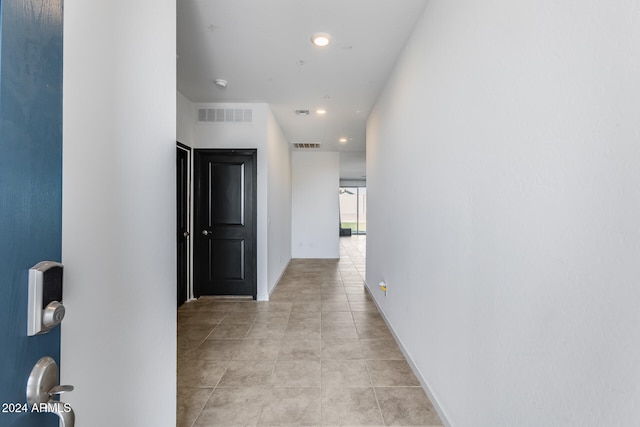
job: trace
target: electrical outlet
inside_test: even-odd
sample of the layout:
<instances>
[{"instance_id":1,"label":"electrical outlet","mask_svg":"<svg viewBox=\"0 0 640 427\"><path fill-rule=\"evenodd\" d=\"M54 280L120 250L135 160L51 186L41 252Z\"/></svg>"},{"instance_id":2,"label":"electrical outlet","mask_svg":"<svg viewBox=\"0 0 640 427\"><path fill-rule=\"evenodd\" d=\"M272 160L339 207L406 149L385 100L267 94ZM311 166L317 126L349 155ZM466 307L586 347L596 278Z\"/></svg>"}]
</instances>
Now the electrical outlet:
<instances>
[{"instance_id":1,"label":"electrical outlet","mask_svg":"<svg viewBox=\"0 0 640 427\"><path fill-rule=\"evenodd\" d=\"M385 296L387 295L387 286L385 282L383 281L382 280L379 284L380 289L383 291Z\"/></svg>"}]
</instances>

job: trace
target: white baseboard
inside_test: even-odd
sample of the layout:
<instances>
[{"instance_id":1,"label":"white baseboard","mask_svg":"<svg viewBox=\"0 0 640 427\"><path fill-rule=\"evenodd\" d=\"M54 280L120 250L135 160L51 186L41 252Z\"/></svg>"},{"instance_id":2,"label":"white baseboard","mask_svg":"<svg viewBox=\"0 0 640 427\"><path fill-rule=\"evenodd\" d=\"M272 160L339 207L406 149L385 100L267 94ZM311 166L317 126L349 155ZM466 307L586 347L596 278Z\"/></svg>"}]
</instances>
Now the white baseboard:
<instances>
[{"instance_id":1,"label":"white baseboard","mask_svg":"<svg viewBox=\"0 0 640 427\"><path fill-rule=\"evenodd\" d=\"M267 299L261 299L259 296L258 300L261 301L269 301L272 293L274 292L278 285L284 274L288 268L290 263L293 258L290 258L289 260L280 273L278 277L275 282L275 284L272 289L268 291L269 292L265 295Z\"/></svg>"},{"instance_id":2,"label":"white baseboard","mask_svg":"<svg viewBox=\"0 0 640 427\"><path fill-rule=\"evenodd\" d=\"M434 407L445 427L452 427L439 402L421 371L419 369L408 352L382 309L375 299L365 280L365 287L369 295L373 301L396 342L412 370L421 384L421 385Z\"/></svg>"}]
</instances>

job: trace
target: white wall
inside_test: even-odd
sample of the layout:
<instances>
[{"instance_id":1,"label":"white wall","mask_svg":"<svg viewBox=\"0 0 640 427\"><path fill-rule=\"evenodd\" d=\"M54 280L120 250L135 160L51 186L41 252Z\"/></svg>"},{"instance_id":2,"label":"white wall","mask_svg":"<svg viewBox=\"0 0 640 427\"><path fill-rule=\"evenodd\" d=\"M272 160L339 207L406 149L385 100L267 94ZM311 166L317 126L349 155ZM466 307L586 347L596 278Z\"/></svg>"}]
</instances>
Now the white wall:
<instances>
[{"instance_id":1,"label":"white wall","mask_svg":"<svg viewBox=\"0 0 640 427\"><path fill-rule=\"evenodd\" d=\"M198 124L193 116L194 149L213 148L239 148L257 149L257 296L259 300L267 300L269 294L291 259L289 244L283 242L290 239L290 232L285 232L291 222L288 216L281 216L283 207L290 203L290 187L278 189L280 185L290 185L286 177L290 175L290 165L276 155L288 156L289 150L288 144L272 114L268 105L263 103L239 104L215 103L217 104L195 104L193 107L253 109L252 123L212 123ZM284 234L270 233L270 228L283 230ZM272 227L267 223L272 220ZM271 177L273 181L270 185Z\"/></svg>"},{"instance_id":2,"label":"white wall","mask_svg":"<svg viewBox=\"0 0 640 427\"><path fill-rule=\"evenodd\" d=\"M338 152L313 152L293 151L292 156L292 258L339 258L339 179L340 157Z\"/></svg>"},{"instance_id":3,"label":"white wall","mask_svg":"<svg viewBox=\"0 0 640 427\"><path fill-rule=\"evenodd\" d=\"M268 238L267 258L268 268L268 294L272 292L286 268L291 258L291 152L289 144L271 110L268 111L267 134L268 178L268 212L267 216Z\"/></svg>"},{"instance_id":4,"label":"white wall","mask_svg":"<svg viewBox=\"0 0 640 427\"><path fill-rule=\"evenodd\" d=\"M366 179L366 152L362 151L353 152L345 151L340 153L340 179L343 181L360 181Z\"/></svg>"},{"instance_id":5,"label":"white wall","mask_svg":"<svg viewBox=\"0 0 640 427\"><path fill-rule=\"evenodd\" d=\"M570 426L636 425L640 416L640 286L640 189L640 122L640 35L636 22L640 16L637 1L502 1L429 1L422 19L368 121L367 161L368 215L367 281L390 323L452 426ZM375 286L382 279L388 283L386 299Z\"/></svg>"},{"instance_id":6,"label":"white wall","mask_svg":"<svg viewBox=\"0 0 640 427\"><path fill-rule=\"evenodd\" d=\"M194 118L196 113L195 111L195 107L191 101L179 92L177 92L177 114L176 127L177 141L192 148L194 141L194 125L195 121Z\"/></svg>"},{"instance_id":7,"label":"white wall","mask_svg":"<svg viewBox=\"0 0 640 427\"><path fill-rule=\"evenodd\" d=\"M65 265L65 303L67 315L62 326L61 382L76 386L75 392L63 395L76 411L78 426L175 426L176 339L175 250L175 151L176 130L175 49L175 2L164 0L66 0L64 11L63 239L62 258Z\"/></svg>"}]
</instances>

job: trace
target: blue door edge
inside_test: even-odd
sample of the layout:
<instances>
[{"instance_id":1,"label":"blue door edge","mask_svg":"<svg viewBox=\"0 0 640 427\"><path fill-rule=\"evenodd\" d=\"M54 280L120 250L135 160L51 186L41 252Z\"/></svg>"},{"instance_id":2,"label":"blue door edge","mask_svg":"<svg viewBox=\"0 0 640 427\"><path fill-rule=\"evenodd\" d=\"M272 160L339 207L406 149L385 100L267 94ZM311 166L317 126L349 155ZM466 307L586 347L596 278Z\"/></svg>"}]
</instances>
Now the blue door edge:
<instances>
[{"instance_id":1,"label":"blue door edge","mask_svg":"<svg viewBox=\"0 0 640 427\"><path fill-rule=\"evenodd\" d=\"M60 261L62 248L62 0L0 0L0 406L0 425L23 427L58 426L58 417L49 413L32 413L30 408L18 404L26 404L26 385L28 376L36 362L42 357L51 355L60 365L60 325L46 334L27 337L27 286L28 269L43 260Z\"/></svg>"}]
</instances>

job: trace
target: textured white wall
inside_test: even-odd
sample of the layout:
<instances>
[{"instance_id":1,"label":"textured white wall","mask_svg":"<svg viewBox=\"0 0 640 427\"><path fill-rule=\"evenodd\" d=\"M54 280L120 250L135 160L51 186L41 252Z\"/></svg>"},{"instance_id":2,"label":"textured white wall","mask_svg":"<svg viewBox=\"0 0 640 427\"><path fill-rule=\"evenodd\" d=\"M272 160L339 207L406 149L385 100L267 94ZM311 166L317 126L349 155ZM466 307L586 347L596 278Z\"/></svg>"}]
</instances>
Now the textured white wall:
<instances>
[{"instance_id":1,"label":"textured white wall","mask_svg":"<svg viewBox=\"0 0 640 427\"><path fill-rule=\"evenodd\" d=\"M640 121L640 41L638 1L470 1L433 0L427 8L367 123L367 155L368 217L367 281L390 323L452 426L539 426L636 425L640 416L640 288L637 281L640 274ZM382 279L389 285L386 298L375 286Z\"/></svg>"},{"instance_id":2,"label":"textured white wall","mask_svg":"<svg viewBox=\"0 0 640 427\"><path fill-rule=\"evenodd\" d=\"M292 151L292 258L339 258L339 176L340 158L338 152L312 152Z\"/></svg>"},{"instance_id":3,"label":"textured white wall","mask_svg":"<svg viewBox=\"0 0 640 427\"><path fill-rule=\"evenodd\" d=\"M175 74L175 2L164 0L66 0L64 10L63 235L62 258L65 265L65 303L67 314L62 327L61 382L76 385L75 391L64 396L76 411L77 425L97 427L126 426L175 426L176 341L175 180L176 103Z\"/></svg>"}]
</instances>

